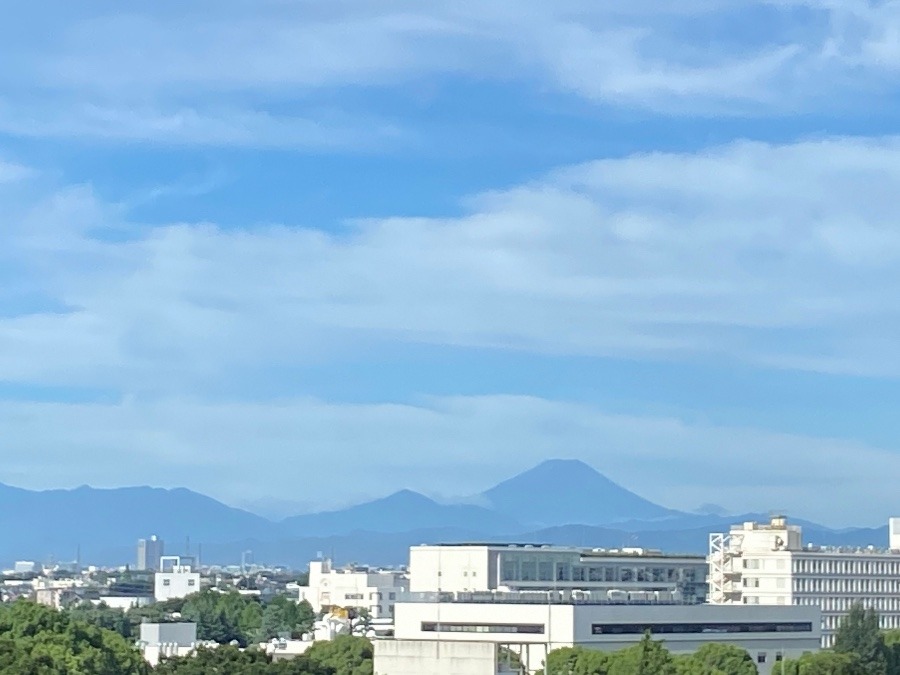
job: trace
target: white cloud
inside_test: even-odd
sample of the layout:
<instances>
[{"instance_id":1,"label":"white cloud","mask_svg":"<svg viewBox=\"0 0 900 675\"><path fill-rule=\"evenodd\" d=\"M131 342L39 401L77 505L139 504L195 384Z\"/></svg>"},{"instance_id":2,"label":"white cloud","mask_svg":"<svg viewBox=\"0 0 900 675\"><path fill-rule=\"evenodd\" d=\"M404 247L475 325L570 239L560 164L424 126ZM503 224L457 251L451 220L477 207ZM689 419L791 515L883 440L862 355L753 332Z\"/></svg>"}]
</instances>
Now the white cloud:
<instances>
[{"instance_id":1,"label":"white cloud","mask_svg":"<svg viewBox=\"0 0 900 675\"><path fill-rule=\"evenodd\" d=\"M124 481L167 486L188 486L231 501L261 498L301 499L324 507L377 496L406 487L442 494L474 493L550 457L578 457L628 488L668 506L691 509L708 500L740 512L785 509L791 515L822 519L833 525L880 524L892 511L900 455L857 443L687 423L675 418L613 415L597 407L519 396L429 398L416 404L334 404L314 399L287 400L276 403L205 403L189 398L126 401L119 404L0 403L4 437L0 445L6 460L5 480L27 486L119 485Z\"/></svg>"},{"instance_id":2,"label":"white cloud","mask_svg":"<svg viewBox=\"0 0 900 675\"><path fill-rule=\"evenodd\" d=\"M262 145L358 147L374 124L383 140L393 139L396 125L343 112L333 102L342 88L391 87L452 76L474 81L510 82L573 93L590 101L674 113L764 113L871 104L866 95L894 89L893 73L900 61L893 37L900 31L898 3L754 2L629 3L506 1L495 3L380 3L352 0L316 7L305 3L223 1L213 12L174 3L133 4L109 13L81 13L70 8L51 17L53 41L25 41L3 33L8 60L21 65L0 75L8 90L6 110L0 110L0 130L15 134L150 140L172 143ZM741 39L723 28L736 23L761 27L739 31ZM18 11L28 17L35 9L23 5Z\"/></svg>"},{"instance_id":3,"label":"white cloud","mask_svg":"<svg viewBox=\"0 0 900 675\"><path fill-rule=\"evenodd\" d=\"M900 235L893 215L895 186L900 178L900 141L835 139L780 146L740 142L691 155L649 154L564 168L535 183L472 198L467 214L454 219L396 218L360 221L332 234L291 225L225 229L209 224L131 225L121 207L101 205L87 188L73 189L26 207L0 235L7 256L25 269L17 278L30 294L47 298L54 312L0 319L0 378L57 384L96 379L96 384L134 391L164 391L173 379L195 387L211 376L229 377L229 367L309 364L383 340L579 355L730 358L760 364L875 375L899 375L900 365L892 337L898 330Z\"/></svg>"}]
</instances>

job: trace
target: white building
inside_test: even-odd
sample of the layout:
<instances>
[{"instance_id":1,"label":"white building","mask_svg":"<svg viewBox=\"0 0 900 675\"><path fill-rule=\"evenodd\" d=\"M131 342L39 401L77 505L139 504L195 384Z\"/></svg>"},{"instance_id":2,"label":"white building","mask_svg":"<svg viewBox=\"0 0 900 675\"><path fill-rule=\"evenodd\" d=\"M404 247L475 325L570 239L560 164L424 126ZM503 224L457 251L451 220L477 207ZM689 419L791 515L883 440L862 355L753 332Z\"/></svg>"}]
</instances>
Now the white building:
<instances>
[{"instance_id":1,"label":"white building","mask_svg":"<svg viewBox=\"0 0 900 675\"><path fill-rule=\"evenodd\" d=\"M450 592L520 590L576 589L605 593L609 591L648 592L689 603L706 601L707 562L703 556L669 555L658 551L636 548L610 550L518 544L447 544L414 546L410 548L410 592L446 591Z\"/></svg>"},{"instance_id":2,"label":"white building","mask_svg":"<svg viewBox=\"0 0 900 675\"><path fill-rule=\"evenodd\" d=\"M195 623L182 622L178 623L142 623L140 627L140 638L137 644L144 658L150 665L155 667L161 659L176 656L185 656L191 654L198 645L197 640L197 627Z\"/></svg>"},{"instance_id":3,"label":"white building","mask_svg":"<svg viewBox=\"0 0 900 675\"><path fill-rule=\"evenodd\" d=\"M33 561L15 561L13 571L14 574L38 574L41 570L41 566L37 563Z\"/></svg>"},{"instance_id":4,"label":"white building","mask_svg":"<svg viewBox=\"0 0 900 675\"><path fill-rule=\"evenodd\" d=\"M164 555L164 542L155 535L147 539L139 539L137 546L137 564L136 569L139 571L160 571L160 560Z\"/></svg>"},{"instance_id":5,"label":"white building","mask_svg":"<svg viewBox=\"0 0 900 675\"><path fill-rule=\"evenodd\" d=\"M395 570L387 570L364 567L333 568L330 559L311 561L309 568L309 580L307 586L297 586L298 601L307 600L316 612L326 611L329 607L354 608L366 610L372 618L392 617L394 605L400 594L406 592L409 587L405 573Z\"/></svg>"},{"instance_id":6,"label":"white building","mask_svg":"<svg viewBox=\"0 0 900 675\"><path fill-rule=\"evenodd\" d=\"M778 515L765 524L750 522L732 526L730 532L710 535L709 568L710 603L733 605L786 605L815 606L821 608L823 646L831 647L840 622L854 604L859 603L878 612L883 629L900 628L900 519L890 519L890 549L803 546L801 527L788 524L786 518Z\"/></svg>"},{"instance_id":7,"label":"white building","mask_svg":"<svg viewBox=\"0 0 900 675\"><path fill-rule=\"evenodd\" d=\"M160 566L168 571L154 573L154 596L157 602L178 598L183 598L200 591L200 573L193 571L191 565L182 565L179 556L161 558Z\"/></svg>"},{"instance_id":8,"label":"white building","mask_svg":"<svg viewBox=\"0 0 900 675\"><path fill-rule=\"evenodd\" d=\"M410 599L395 605L395 640L375 640L375 674L400 675L427 673L454 675L493 675L503 671L499 647L516 652L529 673L542 667L549 650L576 646L614 652L638 642L648 630L674 654L690 653L709 642L727 643L748 650L762 675L768 675L779 661L818 650L821 639L821 614L817 607L759 607L641 603L581 602L570 592L548 592L543 603L535 600L533 593L484 594L483 601L442 602ZM487 643L497 648L484 648Z\"/></svg>"}]
</instances>

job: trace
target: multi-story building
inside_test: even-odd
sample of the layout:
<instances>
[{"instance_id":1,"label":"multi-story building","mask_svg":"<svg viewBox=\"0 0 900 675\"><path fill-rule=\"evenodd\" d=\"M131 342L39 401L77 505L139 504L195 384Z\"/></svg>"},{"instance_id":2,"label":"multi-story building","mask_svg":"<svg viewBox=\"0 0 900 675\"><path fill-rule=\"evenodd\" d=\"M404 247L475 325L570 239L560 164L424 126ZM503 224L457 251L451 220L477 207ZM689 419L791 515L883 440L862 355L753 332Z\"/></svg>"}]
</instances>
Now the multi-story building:
<instances>
[{"instance_id":1,"label":"multi-story building","mask_svg":"<svg viewBox=\"0 0 900 675\"><path fill-rule=\"evenodd\" d=\"M147 539L139 539L137 546L137 565L136 569L139 571L160 571L160 560L164 555L164 542L155 535Z\"/></svg>"},{"instance_id":2,"label":"multi-story building","mask_svg":"<svg viewBox=\"0 0 900 675\"><path fill-rule=\"evenodd\" d=\"M190 564L183 564L179 556L162 557L160 564L161 568L168 571L154 573L154 597L157 602L178 598L184 598L201 590L200 573L194 571Z\"/></svg>"},{"instance_id":3,"label":"multi-story building","mask_svg":"<svg viewBox=\"0 0 900 675\"><path fill-rule=\"evenodd\" d=\"M408 579L404 571L354 566L342 568L334 568L330 560L324 559L310 562L308 586L296 586L299 601L307 600L318 613L332 607L365 609L372 618L392 617L395 603L399 595L409 590Z\"/></svg>"},{"instance_id":4,"label":"multi-story building","mask_svg":"<svg viewBox=\"0 0 900 675\"><path fill-rule=\"evenodd\" d=\"M515 653L525 672L532 673L543 667L548 652L558 648L575 646L613 652L635 644L648 630L674 654L690 653L710 642L739 646L749 652L761 674L777 673L777 663L786 658L796 658L805 653L817 651L820 643L820 611L817 607L759 607L643 602L586 601L574 591L550 591L544 601L536 600L533 592L505 593L416 593L397 604L394 625L394 639L375 640L375 672L395 675L446 674L494 675L502 671L503 654Z\"/></svg>"},{"instance_id":5,"label":"multi-story building","mask_svg":"<svg viewBox=\"0 0 900 675\"><path fill-rule=\"evenodd\" d=\"M521 544L446 544L414 546L410 548L410 592L440 591L451 592L484 591L566 590L581 590L593 593L650 593L657 599L677 600L686 603L703 603L706 599L707 562L703 556L665 554L659 551L636 548L608 550Z\"/></svg>"},{"instance_id":6,"label":"multi-story building","mask_svg":"<svg viewBox=\"0 0 900 675\"><path fill-rule=\"evenodd\" d=\"M832 647L837 627L855 603L877 610L883 629L900 628L900 519L891 518L889 548L823 547L803 544L801 527L787 523L786 517L776 516L768 523L749 522L732 526L729 532L710 535L709 562L709 598L711 603L737 605L787 605L816 606L822 609L822 646Z\"/></svg>"}]
</instances>

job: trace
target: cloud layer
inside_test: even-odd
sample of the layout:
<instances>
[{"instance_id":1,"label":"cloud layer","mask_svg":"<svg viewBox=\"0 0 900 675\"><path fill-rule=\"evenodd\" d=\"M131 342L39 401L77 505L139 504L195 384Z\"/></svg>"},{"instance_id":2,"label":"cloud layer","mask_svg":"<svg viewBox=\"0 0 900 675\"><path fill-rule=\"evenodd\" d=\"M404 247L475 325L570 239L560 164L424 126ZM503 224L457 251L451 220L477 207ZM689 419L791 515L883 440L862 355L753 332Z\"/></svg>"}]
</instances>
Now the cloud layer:
<instances>
[{"instance_id":1,"label":"cloud layer","mask_svg":"<svg viewBox=\"0 0 900 675\"><path fill-rule=\"evenodd\" d=\"M21 65L0 75L8 99L0 102L0 132L20 135L271 147L278 136L299 147L357 147L373 123L385 132L380 140L388 144L406 120L375 120L370 109L340 97L347 89L405 97L404 85L440 86L447 80L516 84L552 95L572 95L589 103L674 114L782 115L820 110L864 110L897 93L895 73L900 65L900 11L896 2L809 0L725 3L696 0L661 9L658 2L630 2L627 6L571 0L552 3L524 0L459 5L451 1L380 3L364 0L346 0L318 8L306 3L224 1L211 8L168 2L133 4L105 13L62 4L54 14L23 4L1 33L4 61ZM44 39L24 39L23 25L42 24Z\"/></svg>"}]
</instances>

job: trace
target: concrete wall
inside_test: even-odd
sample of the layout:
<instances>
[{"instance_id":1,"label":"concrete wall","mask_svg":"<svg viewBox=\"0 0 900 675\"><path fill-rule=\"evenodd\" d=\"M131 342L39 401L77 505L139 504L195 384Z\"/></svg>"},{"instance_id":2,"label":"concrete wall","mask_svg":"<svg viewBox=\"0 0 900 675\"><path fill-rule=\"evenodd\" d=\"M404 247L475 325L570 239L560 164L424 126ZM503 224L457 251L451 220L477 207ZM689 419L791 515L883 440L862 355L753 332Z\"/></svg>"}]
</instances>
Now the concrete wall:
<instances>
[{"instance_id":1,"label":"concrete wall","mask_svg":"<svg viewBox=\"0 0 900 675\"><path fill-rule=\"evenodd\" d=\"M374 675L496 675L497 653L497 646L489 643L472 642L452 643L432 641L380 640L374 642Z\"/></svg>"},{"instance_id":2,"label":"concrete wall","mask_svg":"<svg viewBox=\"0 0 900 675\"><path fill-rule=\"evenodd\" d=\"M451 592L491 590L496 587L496 570L491 569L491 560L496 564L497 556L491 556L491 550L486 546L412 546L410 550L410 582L409 591L414 592L430 592L439 590Z\"/></svg>"},{"instance_id":3,"label":"concrete wall","mask_svg":"<svg viewBox=\"0 0 900 675\"><path fill-rule=\"evenodd\" d=\"M171 572L157 572L154 576L154 598L160 602L170 599L183 598L200 591L200 573L192 572L190 567L177 567Z\"/></svg>"}]
</instances>

